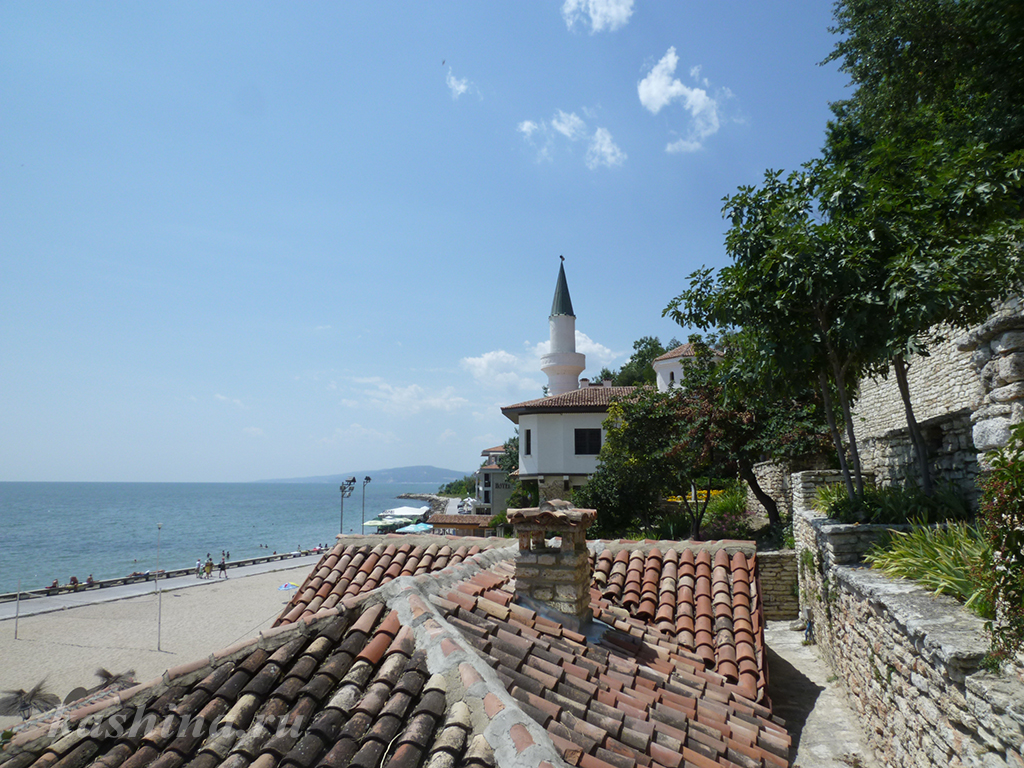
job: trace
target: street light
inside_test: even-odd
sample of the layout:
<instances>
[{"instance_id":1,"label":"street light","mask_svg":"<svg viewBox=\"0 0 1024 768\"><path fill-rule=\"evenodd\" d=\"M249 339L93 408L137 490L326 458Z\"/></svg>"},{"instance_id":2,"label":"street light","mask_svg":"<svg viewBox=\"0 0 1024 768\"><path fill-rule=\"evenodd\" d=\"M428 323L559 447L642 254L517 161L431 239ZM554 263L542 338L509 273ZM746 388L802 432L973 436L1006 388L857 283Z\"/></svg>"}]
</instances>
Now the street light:
<instances>
[{"instance_id":1,"label":"street light","mask_svg":"<svg viewBox=\"0 0 1024 768\"><path fill-rule=\"evenodd\" d=\"M365 476L362 483L362 503L361 524L365 524L365 488L368 483L371 482L371 478L369 476ZM361 530L362 533L362 527Z\"/></svg>"},{"instance_id":2,"label":"street light","mask_svg":"<svg viewBox=\"0 0 1024 768\"><path fill-rule=\"evenodd\" d=\"M157 649L159 652L161 649L161 635L162 613L162 595L159 584L160 570L160 544L162 523L157 522L158 532L156 572L156 587L158 599L158 626Z\"/></svg>"},{"instance_id":3,"label":"street light","mask_svg":"<svg viewBox=\"0 0 1024 768\"><path fill-rule=\"evenodd\" d=\"M356 477L351 477L344 480L340 486L341 498L341 526L339 530L339 534L343 534L344 514L344 499L352 495L356 481Z\"/></svg>"}]
</instances>

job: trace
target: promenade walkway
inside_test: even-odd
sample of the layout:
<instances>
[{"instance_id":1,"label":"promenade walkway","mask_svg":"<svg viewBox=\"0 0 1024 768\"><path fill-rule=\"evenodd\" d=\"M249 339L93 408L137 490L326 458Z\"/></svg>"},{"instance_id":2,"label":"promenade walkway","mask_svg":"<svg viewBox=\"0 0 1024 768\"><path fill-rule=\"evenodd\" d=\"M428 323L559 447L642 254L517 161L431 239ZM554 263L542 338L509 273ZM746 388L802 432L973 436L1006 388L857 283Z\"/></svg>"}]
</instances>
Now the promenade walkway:
<instances>
[{"instance_id":1,"label":"promenade walkway","mask_svg":"<svg viewBox=\"0 0 1024 768\"><path fill-rule=\"evenodd\" d=\"M165 592L189 588L200 588L224 580L218 579L216 567L210 579L199 579L193 574L149 581L141 581L127 584L75 592L64 592L53 596L36 597L18 602L11 601L0 603L0 621L12 619L17 615L22 617L63 610L80 606L119 600L126 598L154 594L158 583L161 591ZM319 561L321 554L316 554L228 568L228 579L278 571L292 570L301 567L310 569Z\"/></svg>"}]
</instances>

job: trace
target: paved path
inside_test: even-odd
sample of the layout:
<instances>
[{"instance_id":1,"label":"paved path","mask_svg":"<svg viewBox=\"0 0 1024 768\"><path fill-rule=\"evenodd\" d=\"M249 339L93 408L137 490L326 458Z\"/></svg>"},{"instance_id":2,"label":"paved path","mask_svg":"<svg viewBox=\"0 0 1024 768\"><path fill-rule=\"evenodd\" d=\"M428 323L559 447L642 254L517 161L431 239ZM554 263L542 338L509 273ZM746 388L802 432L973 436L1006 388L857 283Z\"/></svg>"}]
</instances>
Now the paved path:
<instances>
[{"instance_id":1,"label":"paved path","mask_svg":"<svg viewBox=\"0 0 1024 768\"><path fill-rule=\"evenodd\" d=\"M815 647L802 645L803 633L789 629L790 621L773 621L766 624L765 639L768 647L769 681L768 695L771 700L773 713L785 720L793 740L790 757L793 768L879 768L881 764L876 759L861 728L857 717L839 683L832 679L831 669L819 658Z\"/></svg>"},{"instance_id":2,"label":"paved path","mask_svg":"<svg viewBox=\"0 0 1024 768\"><path fill-rule=\"evenodd\" d=\"M16 614L20 616L28 616L92 604L151 594L155 592L157 581L143 581L122 585L34 598L17 602L0 603L0 621L15 618ZM318 554L229 568L227 578L232 578L305 567L310 570L322 555ZM159 581L161 591L167 591L208 586L218 581L216 567L210 580L199 579L192 575L163 579Z\"/></svg>"}]
</instances>

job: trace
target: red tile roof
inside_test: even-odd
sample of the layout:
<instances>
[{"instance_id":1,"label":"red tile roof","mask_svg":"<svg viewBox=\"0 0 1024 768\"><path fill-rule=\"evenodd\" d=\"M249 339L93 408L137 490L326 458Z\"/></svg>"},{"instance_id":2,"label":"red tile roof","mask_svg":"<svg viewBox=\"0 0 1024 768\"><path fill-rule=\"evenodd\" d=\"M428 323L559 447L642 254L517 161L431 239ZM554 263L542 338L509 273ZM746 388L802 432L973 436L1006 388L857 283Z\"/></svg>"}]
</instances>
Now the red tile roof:
<instances>
[{"instance_id":1,"label":"red tile roof","mask_svg":"<svg viewBox=\"0 0 1024 768\"><path fill-rule=\"evenodd\" d=\"M114 768L299 768L357 766L380 768L569 764L590 768L639 766L788 766L789 737L763 697L764 660L755 559L742 551L693 549L684 544L605 544L596 552L592 603L597 620L585 636L514 602L514 549L495 547L469 555L437 572L429 566L410 578L385 580L377 571L388 547L348 553L346 547L322 560L306 582L337 585L358 554L364 556L355 571L361 586L374 577L383 586L342 597L333 607L306 614L197 662L168 670L163 677L121 693L113 704L97 704L69 714L64 732L28 731L19 733L3 755L10 768L81 768L93 764ZM392 564L408 550L396 544Z\"/></svg>"},{"instance_id":2,"label":"red tile roof","mask_svg":"<svg viewBox=\"0 0 1024 768\"><path fill-rule=\"evenodd\" d=\"M518 416L524 413L543 412L590 412L607 410L613 399L627 396L633 391L634 387L619 387L587 386L559 395L527 401L504 407L500 410L508 417Z\"/></svg>"},{"instance_id":3,"label":"red tile roof","mask_svg":"<svg viewBox=\"0 0 1024 768\"><path fill-rule=\"evenodd\" d=\"M441 570L464 560L491 546L508 546L509 542L502 539L474 539L469 541L431 537L426 545L416 545L411 537L394 536L341 537L336 545L322 556L275 622L275 626L308 617L323 609L335 607L345 598L369 592L399 576L413 576Z\"/></svg>"}]
</instances>

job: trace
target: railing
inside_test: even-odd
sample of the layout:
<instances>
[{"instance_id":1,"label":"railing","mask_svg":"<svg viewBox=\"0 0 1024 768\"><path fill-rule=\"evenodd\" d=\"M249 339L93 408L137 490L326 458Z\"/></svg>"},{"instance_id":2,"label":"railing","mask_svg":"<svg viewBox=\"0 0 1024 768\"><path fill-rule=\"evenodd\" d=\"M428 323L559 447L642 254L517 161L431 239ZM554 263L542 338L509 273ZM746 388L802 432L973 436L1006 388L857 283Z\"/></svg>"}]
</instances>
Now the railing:
<instances>
[{"instance_id":1,"label":"railing","mask_svg":"<svg viewBox=\"0 0 1024 768\"><path fill-rule=\"evenodd\" d=\"M76 585L63 585L30 590L22 590L19 597L23 600L65 594L75 593L147 581L155 581L158 575L162 581L172 578L196 574L196 569L194 567L162 571L151 571L147 573L94 581L90 584L82 582ZM283 553L227 562L225 567L232 568L296 558L317 554L323 554L326 550L322 549L319 553L311 550ZM0 603L17 601L19 593L0 593Z\"/></svg>"}]
</instances>

